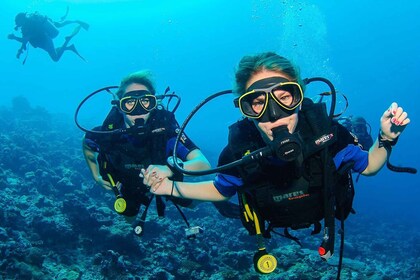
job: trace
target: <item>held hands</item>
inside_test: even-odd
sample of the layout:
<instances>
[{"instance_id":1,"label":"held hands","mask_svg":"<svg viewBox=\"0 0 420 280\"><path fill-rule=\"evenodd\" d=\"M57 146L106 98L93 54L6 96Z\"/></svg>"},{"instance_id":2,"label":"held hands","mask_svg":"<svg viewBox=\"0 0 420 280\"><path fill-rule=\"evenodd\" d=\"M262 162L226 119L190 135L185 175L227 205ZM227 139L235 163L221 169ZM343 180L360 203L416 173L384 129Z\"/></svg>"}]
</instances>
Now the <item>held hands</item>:
<instances>
[{"instance_id":1,"label":"held hands","mask_svg":"<svg viewBox=\"0 0 420 280\"><path fill-rule=\"evenodd\" d=\"M404 111L402 107L399 107L397 103L393 102L391 105L383 114L380 121L380 133L383 140L391 141L395 141L396 139L410 122L407 112Z\"/></svg>"},{"instance_id":2,"label":"held hands","mask_svg":"<svg viewBox=\"0 0 420 280\"><path fill-rule=\"evenodd\" d=\"M150 192L156 195L171 195L173 181L169 180L168 178L164 178L159 182L153 185L149 185L150 187ZM144 179L143 181L147 186L147 182L146 184Z\"/></svg>"},{"instance_id":3,"label":"held hands","mask_svg":"<svg viewBox=\"0 0 420 280\"><path fill-rule=\"evenodd\" d=\"M170 194L170 189L173 183L167 178L173 176L173 172L167 166L163 165L150 165L146 170L142 169L139 175L143 179L143 183L148 186L150 186L150 191L155 194L161 195Z\"/></svg>"}]
</instances>

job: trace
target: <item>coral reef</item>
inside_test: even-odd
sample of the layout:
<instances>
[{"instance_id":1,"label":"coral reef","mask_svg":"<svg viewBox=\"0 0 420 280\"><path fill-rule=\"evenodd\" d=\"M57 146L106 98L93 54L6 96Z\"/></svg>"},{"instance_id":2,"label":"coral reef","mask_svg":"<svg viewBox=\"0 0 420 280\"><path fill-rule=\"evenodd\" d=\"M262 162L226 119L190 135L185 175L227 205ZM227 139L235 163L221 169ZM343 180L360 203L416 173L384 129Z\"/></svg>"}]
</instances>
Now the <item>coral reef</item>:
<instances>
[{"instance_id":1,"label":"coral reef","mask_svg":"<svg viewBox=\"0 0 420 280\"><path fill-rule=\"evenodd\" d=\"M24 98L16 98L10 108L0 108L0 185L0 279L201 279L335 279L339 245L337 240L336 256L328 263L323 262L317 254L317 246L321 243L320 236L310 236L310 230L292 232L303 242L303 249L290 240L276 236L267 241L267 249L278 258L279 266L273 275L264 276L257 274L253 268L252 258L256 249L256 240L242 228L240 221L225 219L208 203L203 203L194 209L184 209L191 225L200 225L205 231L194 240L187 240L184 235L185 224L175 207L168 202L165 219L159 218L152 203L142 237L137 237L133 232L132 225L113 211L113 195L96 186L88 173L80 148L81 132L76 129L68 117L53 115L40 108L32 108ZM353 217L347 224L342 279L420 279L419 254L419 232L409 225L397 227L385 224L369 224L365 217ZM19 110L15 110L12 106L19 106Z\"/></svg>"}]
</instances>

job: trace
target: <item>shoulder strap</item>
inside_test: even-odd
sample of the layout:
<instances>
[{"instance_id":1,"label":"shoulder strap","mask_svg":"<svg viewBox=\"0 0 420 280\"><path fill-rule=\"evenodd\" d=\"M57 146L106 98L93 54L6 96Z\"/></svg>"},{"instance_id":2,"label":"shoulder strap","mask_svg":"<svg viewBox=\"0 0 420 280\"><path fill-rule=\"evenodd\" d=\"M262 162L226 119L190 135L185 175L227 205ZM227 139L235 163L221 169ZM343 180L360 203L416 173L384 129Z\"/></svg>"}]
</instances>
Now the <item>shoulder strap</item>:
<instances>
[{"instance_id":1,"label":"shoulder strap","mask_svg":"<svg viewBox=\"0 0 420 280\"><path fill-rule=\"evenodd\" d=\"M331 145L337 141L337 131L336 127L332 125L327 114L325 103L314 103L306 99L299 114L299 124L298 122L299 135L304 143L303 152L304 158L307 158L312 155Z\"/></svg>"},{"instance_id":2,"label":"shoulder strap","mask_svg":"<svg viewBox=\"0 0 420 280\"><path fill-rule=\"evenodd\" d=\"M239 158L243 156L247 151L251 151L257 149L263 145L262 139L256 127L250 120L246 119L242 119L229 127L229 134L228 138L229 148L235 157Z\"/></svg>"},{"instance_id":3,"label":"shoulder strap","mask_svg":"<svg viewBox=\"0 0 420 280\"><path fill-rule=\"evenodd\" d=\"M154 151L152 161L161 164L165 164L167 151L166 148L167 142L171 136L176 136L175 131L176 121L173 113L165 110L156 109L152 111L148 121L146 125L146 130L148 134L152 141L150 143L151 147Z\"/></svg>"},{"instance_id":4,"label":"shoulder strap","mask_svg":"<svg viewBox=\"0 0 420 280\"><path fill-rule=\"evenodd\" d=\"M102 125L102 130L106 130L107 131L112 130L123 127L124 123L124 118L121 112L120 112L116 106L113 106L112 108L105 119Z\"/></svg>"},{"instance_id":5,"label":"shoulder strap","mask_svg":"<svg viewBox=\"0 0 420 280\"><path fill-rule=\"evenodd\" d=\"M300 124L302 120L304 125L300 127L303 132L304 137L308 137L310 141L305 141L307 144L306 148L304 152L306 157L317 152L320 152L320 158L323 169L324 203L324 232L323 241L319 249L319 254L324 260L328 260L334 253L335 230L335 196L333 188L334 184L334 179L335 166L329 151L329 147L334 141L335 143L337 137L332 128L332 125L327 113L325 103L314 103L308 99L305 99L302 107L301 113L302 119L298 119ZM308 135L316 135L313 139Z\"/></svg>"}]
</instances>

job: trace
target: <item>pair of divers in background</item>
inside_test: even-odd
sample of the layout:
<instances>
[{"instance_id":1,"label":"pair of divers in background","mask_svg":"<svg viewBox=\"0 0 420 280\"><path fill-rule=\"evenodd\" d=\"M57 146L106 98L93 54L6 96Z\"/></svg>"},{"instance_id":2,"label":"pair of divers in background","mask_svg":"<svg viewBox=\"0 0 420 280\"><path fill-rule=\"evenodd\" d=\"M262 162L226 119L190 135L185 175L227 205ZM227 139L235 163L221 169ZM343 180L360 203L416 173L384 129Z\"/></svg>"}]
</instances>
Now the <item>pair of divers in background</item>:
<instances>
[{"instance_id":1,"label":"pair of divers in background","mask_svg":"<svg viewBox=\"0 0 420 280\"><path fill-rule=\"evenodd\" d=\"M27 52L22 63L25 64L28 54L28 43L33 47L42 49L47 52L53 61L55 62L59 61L65 51L70 51L74 53L83 60L85 60L78 52L74 44L70 44L71 39L82 29L87 30L90 28L88 23L78 20L66 20L68 12L68 7L67 12L59 21L55 21L48 17L37 12L31 13L22 12L17 14L15 18L15 32L20 29L21 37L17 36L13 33L8 35L8 39L17 41L21 43L21 46L18 51L16 56L18 60L25 51ZM63 44L59 47L55 47L54 40L60 33L59 29L70 24L75 24L76 26L70 34L66 36Z\"/></svg>"}]
</instances>

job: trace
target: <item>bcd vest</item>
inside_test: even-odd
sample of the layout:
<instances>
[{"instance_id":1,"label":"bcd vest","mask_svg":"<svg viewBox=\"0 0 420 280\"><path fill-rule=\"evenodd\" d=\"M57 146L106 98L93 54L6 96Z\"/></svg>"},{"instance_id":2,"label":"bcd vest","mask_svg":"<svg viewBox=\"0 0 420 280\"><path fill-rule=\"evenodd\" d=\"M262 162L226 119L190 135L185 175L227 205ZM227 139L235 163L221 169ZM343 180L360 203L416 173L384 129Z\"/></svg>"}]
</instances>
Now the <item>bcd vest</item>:
<instances>
[{"instance_id":1,"label":"bcd vest","mask_svg":"<svg viewBox=\"0 0 420 280\"><path fill-rule=\"evenodd\" d=\"M147 193L148 189L138 177L142 168L146 168L151 164L166 165L166 150L167 140L171 137L175 136L173 127L175 119L172 113L164 110L153 110L145 126L140 129L137 133L121 134L107 134L99 139L99 153L98 160L101 176L107 179L107 173L111 174L115 182L120 181L130 192L137 193ZM102 130L113 130L122 127L124 123L123 117L116 108L110 113L102 125Z\"/></svg>"},{"instance_id":2,"label":"bcd vest","mask_svg":"<svg viewBox=\"0 0 420 280\"><path fill-rule=\"evenodd\" d=\"M303 107L299 114L299 121L297 129L303 152L301 157L293 163L280 163L276 158L266 158L238 168L244 183L243 187L238 191L240 205L242 210L241 221L251 235L255 235L255 225L246 214L250 209L257 214L260 228L265 237L270 237L270 230L277 227L297 229L310 227L313 223L316 226L313 233L318 233L320 229L320 222L325 216L325 182L324 169L329 170L329 182L332 186L333 194L335 198L335 218L346 219L352 209L354 190L350 170L336 170L330 148L326 157L322 158L322 151L336 142L337 138L337 128L333 125L328 125L328 120L319 121L320 113L325 111L321 104L311 104ZM244 119L231 126L229 132L229 146L236 159L240 158L245 154L265 146L264 142L254 124L249 119ZM266 230L266 221L270 225ZM316 116L315 124L312 116ZM327 117L326 113L322 114Z\"/></svg>"}]
</instances>

